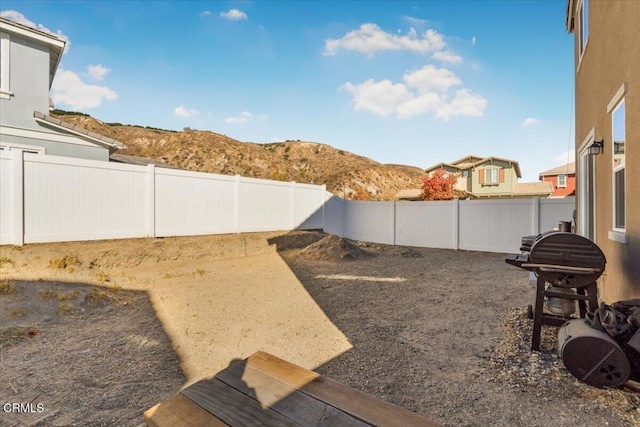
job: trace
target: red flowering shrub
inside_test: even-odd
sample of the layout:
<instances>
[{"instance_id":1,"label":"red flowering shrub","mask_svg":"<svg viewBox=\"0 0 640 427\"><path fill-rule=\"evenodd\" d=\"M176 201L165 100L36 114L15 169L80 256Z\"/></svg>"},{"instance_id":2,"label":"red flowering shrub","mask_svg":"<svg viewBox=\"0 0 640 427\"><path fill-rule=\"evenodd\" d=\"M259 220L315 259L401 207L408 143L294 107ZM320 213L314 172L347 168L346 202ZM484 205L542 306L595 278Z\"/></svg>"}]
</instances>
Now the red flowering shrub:
<instances>
[{"instance_id":1,"label":"red flowering shrub","mask_svg":"<svg viewBox=\"0 0 640 427\"><path fill-rule=\"evenodd\" d=\"M423 200L450 200L454 198L454 187L458 179L457 175L450 173L444 174L446 173L444 169L438 169L433 173L431 177L427 176L423 178L422 191L421 196Z\"/></svg>"}]
</instances>

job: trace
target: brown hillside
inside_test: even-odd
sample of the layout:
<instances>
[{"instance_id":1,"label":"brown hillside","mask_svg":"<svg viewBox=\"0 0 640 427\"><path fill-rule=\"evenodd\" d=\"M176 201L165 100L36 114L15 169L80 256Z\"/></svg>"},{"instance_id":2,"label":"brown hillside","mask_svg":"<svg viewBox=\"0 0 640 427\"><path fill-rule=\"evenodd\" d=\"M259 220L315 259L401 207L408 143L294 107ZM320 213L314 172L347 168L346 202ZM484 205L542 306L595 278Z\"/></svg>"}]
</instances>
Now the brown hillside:
<instances>
[{"instance_id":1,"label":"brown hillside","mask_svg":"<svg viewBox=\"0 0 640 427\"><path fill-rule=\"evenodd\" d=\"M127 148L119 153L156 159L185 170L253 177L305 183L326 184L327 190L342 197L363 200L391 200L398 191L407 188L418 188L424 173L421 168L404 165L386 165L321 143L301 141L288 141L276 143L262 144L238 141L223 135L208 131L188 130L178 132L128 125L104 123L87 115L65 114L57 116L63 120L107 136L125 144Z\"/></svg>"}]
</instances>

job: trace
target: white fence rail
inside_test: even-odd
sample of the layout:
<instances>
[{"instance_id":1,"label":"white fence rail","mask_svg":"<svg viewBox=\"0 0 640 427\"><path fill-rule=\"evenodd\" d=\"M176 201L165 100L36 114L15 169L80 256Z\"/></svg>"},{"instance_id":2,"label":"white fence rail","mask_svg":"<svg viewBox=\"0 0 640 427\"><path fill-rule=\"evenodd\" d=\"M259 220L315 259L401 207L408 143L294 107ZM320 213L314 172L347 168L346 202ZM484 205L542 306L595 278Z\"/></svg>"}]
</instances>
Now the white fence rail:
<instances>
[{"instance_id":1,"label":"white fence rail","mask_svg":"<svg viewBox=\"0 0 640 427\"><path fill-rule=\"evenodd\" d=\"M26 153L20 151L0 152L0 244L13 244L81 240L111 239L155 236L160 237L278 230L319 229L323 227L322 209L326 192L325 186L291 183L160 168L139 166Z\"/></svg>"},{"instance_id":2,"label":"white fence rail","mask_svg":"<svg viewBox=\"0 0 640 427\"><path fill-rule=\"evenodd\" d=\"M423 202L370 202L343 200L327 192L325 186L283 182L223 175L94 161L10 151L0 151L0 244L13 244L81 240L176 236L303 229L323 229L329 233L351 239L388 244L497 252L516 252L522 236L536 234L554 228L560 221L571 220L575 198L553 199L496 199Z\"/></svg>"},{"instance_id":3,"label":"white fence rail","mask_svg":"<svg viewBox=\"0 0 640 427\"><path fill-rule=\"evenodd\" d=\"M345 238L381 243L411 246L496 252L518 252L522 236L539 234L557 227L559 221L570 221L573 215L574 198L552 199L529 198L525 199L495 199L418 202L374 202L352 201L331 197L325 205L324 230Z\"/></svg>"}]
</instances>

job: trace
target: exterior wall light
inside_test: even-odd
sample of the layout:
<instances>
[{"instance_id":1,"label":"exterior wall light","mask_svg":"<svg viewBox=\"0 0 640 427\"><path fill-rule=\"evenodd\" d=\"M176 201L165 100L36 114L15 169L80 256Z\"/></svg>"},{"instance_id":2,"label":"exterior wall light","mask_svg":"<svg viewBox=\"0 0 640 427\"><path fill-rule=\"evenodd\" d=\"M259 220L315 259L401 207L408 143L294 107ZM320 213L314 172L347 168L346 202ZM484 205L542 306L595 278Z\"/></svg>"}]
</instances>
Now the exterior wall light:
<instances>
[{"instance_id":1,"label":"exterior wall light","mask_svg":"<svg viewBox=\"0 0 640 427\"><path fill-rule=\"evenodd\" d=\"M598 155L602 153L604 144L604 140L599 140L601 141L594 141L588 148L588 154L593 156L594 155Z\"/></svg>"}]
</instances>

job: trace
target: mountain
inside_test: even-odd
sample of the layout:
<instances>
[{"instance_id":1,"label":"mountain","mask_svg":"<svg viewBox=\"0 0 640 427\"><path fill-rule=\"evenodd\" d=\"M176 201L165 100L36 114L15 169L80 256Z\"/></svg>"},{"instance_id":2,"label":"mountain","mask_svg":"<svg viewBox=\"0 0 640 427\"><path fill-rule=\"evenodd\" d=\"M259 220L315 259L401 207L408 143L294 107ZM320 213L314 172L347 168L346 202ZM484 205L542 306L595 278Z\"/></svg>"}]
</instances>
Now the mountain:
<instances>
[{"instance_id":1,"label":"mountain","mask_svg":"<svg viewBox=\"0 0 640 427\"><path fill-rule=\"evenodd\" d=\"M391 200L398 191L409 188L419 188L425 171L417 167L402 165L382 164L366 157L361 156L320 143L304 141L287 141L263 144L237 141L224 135L209 131L192 130L174 131L116 123L106 123L84 114L54 110L52 115L65 121L112 138L125 144L127 148L117 153L156 159L185 170L231 175L238 174L243 176L303 183L326 184L328 191L345 198L363 200Z\"/></svg>"}]
</instances>

